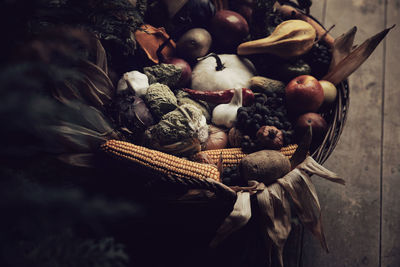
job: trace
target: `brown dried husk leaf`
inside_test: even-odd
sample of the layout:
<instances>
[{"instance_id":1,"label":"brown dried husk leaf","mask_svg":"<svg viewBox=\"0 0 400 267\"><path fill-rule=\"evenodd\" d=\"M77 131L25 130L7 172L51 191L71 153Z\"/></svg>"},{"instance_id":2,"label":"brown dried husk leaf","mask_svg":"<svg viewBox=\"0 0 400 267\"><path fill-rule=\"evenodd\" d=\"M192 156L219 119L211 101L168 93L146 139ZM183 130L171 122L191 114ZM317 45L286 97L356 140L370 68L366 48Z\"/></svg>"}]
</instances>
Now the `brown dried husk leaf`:
<instances>
[{"instance_id":1,"label":"brown dried husk leaf","mask_svg":"<svg viewBox=\"0 0 400 267\"><path fill-rule=\"evenodd\" d=\"M328 251L321 220L321 209L316 190L310 179L309 173L318 175L330 181L342 184L346 183L338 175L326 169L309 156L305 160L294 169L282 178L278 179L277 182L267 187L263 183L259 183L255 181L249 181L249 187L231 187L234 191L238 192L238 198L233 211L224 221L211 244L215 247L228 236L242 227L247 223L251 216L250 199L244 199L244 192L250 195L256 194L265 232L265 239L267 247L267 254L270 258L271 248L271 243L276 248L279 266L283 266L283 260L282 255L284 246L291 230L291 211L289 201L289 195L292 200L297 214L302 223L314 234L321 243L323 248Z\"/></svg>"},{"instance_id":2,"label":"brown dried husk leaf","mask_svg":"<svg viewBox=\"0 0 400 267\"><path fill-rule=\"evenodd\" d=\"M238 230L248 223L251 217L250 194L249 192L237 192L237 199L234 206L233 210L230 215L226 218L222 224L218 229L215 238L211 241L210 246L214 248L234 232Z\"/></svg>"},{"instance_id":3,"label":"brown dried husk leaf","mask_svg":"<svg viewBox=\"0 0 400 267\"><path fill-rule=\"evenodd\" d=\"M100 145L110 139L124 140L119 132L114 130L113 126L104 115L104 114L94 107L88 106L81 103L74 103L72 102L66 105L80 114L80 120L74 120L73 122L61 121L55 125L47 126L43 129L43 133L49 140L53 140L58 149L59 159L73 166L88 167L93 167L93 157Z\"/></svg>"},{"instance_id":4,"label":"brown dried husk leaf","mask_svg":"<svg viewBox=\"0 0 400 267\"><path fill-rule=\"evenodd\" d=\"M312 157L307 157L305 161L297 167L301 170L315 175L321 176L320 177L330 181L344 185L345 185L345 181L341 178L335 173L327 169L321 165L316 162Z\"/></svg>"},{"instance_id":5,"label":"brown dried husk leaf","mask_svg":"<svg viewBox=\"0 0 400 267\"><path fill-rule=\"evenodd\" d=\"M293 201L296 212L299 218L302 222L312 233L320 241L323 248L328 252L328 249L325 237L323 231L321 219L321 210L320 205L314 185L312 184L309 176L305 172L300 170L296 168L282 178L278 179L277 181L290 195Z\"/></svg>"},{"instance_id":6,"label":"brown dried husk leaf","mask_svg":"<svg viewBox=\"0 0 400 267\"><path fill-rule=\"evenodd\" d=\"M337 38L335 40L333 45L332 54L332 58L329 70L331 70L341 61L350 54L351 50L352 50L354 41L355 35L357 31L357 27L352 27L347 33L343 34Z\"/></svg>"},{"instance_id":7,"label":"brown dried husk leaf","mask_svg":"<svg viewBox=\"0 0 400 267\"><path fill-rule=\"evenodd\" d=\"M107 76L108 74L108 64L107 59L106 52L100 41L97 38L96 41L96 64Z\"/></svg>"},{"instance_id":8,"label":"brown dried husk leaf","mask_svg":"<svg viewBox=\"0 0 400 267\"><path fill-rule=\"evenodd\" d=\"M264 220L264 225L266 225L266 232L276 248L279 266L283 267L283 252L284 246L289 235L291 230L291 215L290 204L287 196L284 190L278 183L274 183L266 188L265 190L257 194L257 198L260 209L261 216Z\"/></svg>"},{"instance_id":9,"label":"brown dried husk leaf","mask_svg":"<svg viewBox=\"0 0 400 267\"><path fill-rule=\"evenodd\" d=\"M320 241L323 248L328 252L326 241L323 230L321 218L321 209L316 190L310 179L308 172L312 174L316 174L326 179L337 183L344 184L344 180L338 177L339 176L323 167L310 157L308 156L306 160L293 170L282 178L278 179L277 181L291 196L297 214L302 222L313 234Z\"/></svg>"},{"instance_id":10,"label":"brown dried husk leaf","mask_svg":"<svg viewBox=\"0 0 400 267\"><path fill-rule=\"evenodd\" d=\"M111 104L115 89L111 81L105 72L99 67L91 62L82 60L77 69L81 76L80 79L66 80L62 85L55 87L52 93L55 98L61 102L67 104L72 101L79 101L88 105L95 107L101 111L105 112L106 110Z\"/></svg>"},{"instance_id":11,"label":"brown dried husk leaf","mask_svg":"<svg viewBox=\"0 0 400 267\"><path fill-rule=\"evenodd\" d=\"M323 77L322 80L326 80L331 82L336 85L345 79L355 71L372 53L378 45L384 38L387 34L394 26L388 28L368 39L361 45L355 49L346 57L337 64L333 69L328 72L328 74Z\"/></svg>"},{"instance_id":12,"label":"brown dried husk leaf","mask_svg":"<svg viewBox=\"0 0 400 267\"><path fill-rule=\"evenodd\" d=\"M312 126L310 125L304 135L296 150L290 159L291 167L293 169L306 160L307 156L308 156L310 147L312 140Z\"/></svg>"},{"instance_id":13,"label":"brown dried husk leaf","mask_svg":"<svg viewBox=\"0 0 400 267\"><path fill-rule=\"evenodd\" d=\"M120 139L118 133L114 129L112 125L102 112L95 108L82 104L72 103L67 105L79 112L81 117L79 122L75 122L73 123L64 121L60 121L58 125L50 126L47 130L56 135L58 142L63 144L66 149L65 153L72 152L86 153L96 151L100 145L109 139Z\"/></svg>"},{"instance_id":14,"label":"brown dried husk leaf","mask_svg":"<svg viewBox=\"0 0 400 267\"><path fill-rule=\"evenodd\" d=\"M141 26L141 28L137 30L134 34L137 41L141 47L145 52L148 58L153 62L157 64L161 63L157 53L160 47L167 42L168 42L162 50L161 55L165 58L169 58L173 56L176 46L175 41L171 40L169 36L166 32L164 28L156 28L148 24L146 24Z\"/></svg>"}]
</instances>

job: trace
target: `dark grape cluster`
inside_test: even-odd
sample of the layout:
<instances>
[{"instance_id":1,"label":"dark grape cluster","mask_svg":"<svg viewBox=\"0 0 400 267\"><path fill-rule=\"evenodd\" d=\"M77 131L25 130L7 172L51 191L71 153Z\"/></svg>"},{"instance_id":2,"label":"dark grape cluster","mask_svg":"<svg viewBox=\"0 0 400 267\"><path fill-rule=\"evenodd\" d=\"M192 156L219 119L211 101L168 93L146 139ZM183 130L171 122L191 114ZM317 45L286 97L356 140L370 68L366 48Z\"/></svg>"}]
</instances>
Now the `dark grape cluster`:
<instances>
[{"instance_id":1,"label":"dark grape cluster","mask_svg":"<svg viewBox=\"0 0 400 267\"><path fill-rule=\"evenodd\" d=\"M265 94L260 94L256 96L255 102L256 103L249 107L241 107L238 111L236 127L242 132L244 136L242 142L242 149L247 152L256 151L258 147L255 140L257 131L263 126L274 126L282 131L284 138L285 145L292 143L293 128L291 123L288 118L288 114L284 102L284 91L278 91L276 92L268 92Z\"/></svg>"},{"instance_id":2,"label":"dark grape cluster","mask_svg":"<svg viewBox=\"0 0 400 267\"><path fill-rule=\"evenodd\" d=\"M233 167L228 167L224 168L222 175L222 181L225 185L230 186L247 186L247 184L241 176L240 174L237 166L231 166Z\"/></svg>"},{"instance_id":3,"label":"dark grape cluster","mask_svg":"<svg viewBox=\"0 0 400 267\"><path fill-rule=\"evenodd\" d=\"M317 42L312 48L305 56L304 60L310 65L312 71L310 74L318 79L321 79L328 71L330 64L332 56L330 50L328 46L321 42Z\"/></svg>"}]
</instances>

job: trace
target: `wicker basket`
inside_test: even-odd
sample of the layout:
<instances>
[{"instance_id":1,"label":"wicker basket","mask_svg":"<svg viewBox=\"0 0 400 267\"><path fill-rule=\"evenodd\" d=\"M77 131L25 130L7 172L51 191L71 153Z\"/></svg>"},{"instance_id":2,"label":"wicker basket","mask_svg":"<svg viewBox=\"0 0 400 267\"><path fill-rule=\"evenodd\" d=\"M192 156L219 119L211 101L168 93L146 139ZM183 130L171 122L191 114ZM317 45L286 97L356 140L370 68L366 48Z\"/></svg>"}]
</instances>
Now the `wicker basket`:
<instances>
[{"instance_id":1,"label":"wicker basket","mask_svg":"<svg viewBox=\"0 0 400 267\"><path fill-rule=\"evenodd\" d=\"M240 253L247 245L243 243L244 238L256 243L261 242L257 236L259 229L257 223L257 218L253 219L240 231L231 237L221 247L213 251L208 250L208 245L214 234L226 216L231 212L237 196L224 185L215 181L192 178L180 178L169 176L158 176L143 170L127 168L123 162L115 162L111 167L113 174L117 171L119 176L125 176L128 180L133 176L141 178L142 183L135 182L136 189L134 193L136 199L140 199L150 207L151 213L141 222L129 222L123 227L141 230L135 234L140 243L126 241L137 256L138 266L156 266L161 262L169 266L213 266L245 266L233 261L230 255ZM312 157L320 164L324 163L332 153L339 139L345 124L349 103L349 89L348 82L344 81L337 86L338 92L337 98L331 109L323 113L329 127L326 135L319 147L312 153ZM298 266L301 255L301 250L303 227L299 224L295 224L286 246L285 257L285 266ZM255 257L253 262L246 261L248 265L257 266L257 255L249 254L250 258ZM152 257L154 249L160 255L156 258ZM158 261L158 257L164 257L163 261ZM110 167L110 163L107 159L107 166ZM196 257L195 263L191 260ZM273 260L272 265L277 264Z\"/></svg>"},{"instance_id":2,"label":"wicker basket","mask_svg":"<svg viewBox=\"0 0 400 267\"><path fill-rule=\"evenodd\" d=\"M346 121L349 104L349 88L348 81L346 80L337 85L338 93L337 99L335 105L329 112L325 113L324 116L329 124L329 128L327 133L323 141L317 150L313 152L312 156L315 160L321 164L325 162L333 151L339 139L344 127Z\"/></svg>"},{"instance_id":3,"label":"wicker basket","mask_svg":"<svg viewBox=\"0 0 400 267\"><path fill-rule=\"evenodd\" d=\"M162 254L169 266L187 266L189 261L191 266L201 266L205 264L213 266L248 266L238 262L229 255L239 255L249 247L249 242L260 249L264 245L260 239L262 232L258 224L257 211L255 211L249 223L239 231L235 233L216 250L209 250L208 246L218 228L232 210L236 200L236 193L221 183L210 179L184 178L157 175L142 169L126 165L124 161L111 161L106 157L106 166L111 167L112 176L125 179L121 183L127 187L132 198L146 206L150 212L142 221L125 222L124 226L119 225L121 233L134 229L141 229L134 234L135 240L128 239L124 241L137 257L139 266L156 266L160 263L158 257L152 258L152 249L162 250ZM338 85L338 96L333 108L323 114L329 125L329 129L322 143L312 154L315 160L321 164L330 156L336 145L345 124L349 102L349 89L347 80ZM303 229L302 225L298 223L292 225L292 230L284 250L284 256L285 266L298 266L301 256ZM257 254L247 251L243 261L256 267L263 259ZM278 263L272 258L272 267ZM196 262L191 262L192 258L197 258ZM140 243L132 242L140 239Z\"/></svg>"}]
</instances>

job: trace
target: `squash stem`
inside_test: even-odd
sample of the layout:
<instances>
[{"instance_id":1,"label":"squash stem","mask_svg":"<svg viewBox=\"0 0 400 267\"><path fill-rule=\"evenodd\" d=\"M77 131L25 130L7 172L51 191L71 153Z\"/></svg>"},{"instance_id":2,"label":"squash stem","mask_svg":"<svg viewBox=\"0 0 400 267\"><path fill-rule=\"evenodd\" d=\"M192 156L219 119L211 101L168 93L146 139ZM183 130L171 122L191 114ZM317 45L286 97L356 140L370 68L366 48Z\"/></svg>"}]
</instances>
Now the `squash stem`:
<instances>
[{"instance_id":1,"label":"squash stem","mask_svg":"<svg viewBox=\"0 0 400 267\"><path fill-rule=\"evenodd\" d=\"M220 71L224 69L225 69L225 67L220 58L217 54L213 53L211 53L203 57L198 58L197 60L200 61L210 57L214 57L216 60L217 65L215 69L217 70L215 71Z\"/></svg>"}]
</instances>

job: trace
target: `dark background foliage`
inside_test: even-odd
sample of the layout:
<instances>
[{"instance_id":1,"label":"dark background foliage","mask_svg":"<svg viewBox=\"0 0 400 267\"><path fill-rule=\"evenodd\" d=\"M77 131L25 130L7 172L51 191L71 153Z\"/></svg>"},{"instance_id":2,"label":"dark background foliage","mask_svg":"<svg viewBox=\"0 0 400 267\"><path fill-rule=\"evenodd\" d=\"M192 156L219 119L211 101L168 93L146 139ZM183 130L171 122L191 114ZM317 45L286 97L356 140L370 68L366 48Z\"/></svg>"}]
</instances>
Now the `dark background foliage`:
<instances>
[{"instance_id":1,"label":"dark background foliage","mask_svg":"<svg viewBox=\"0 0 400 267\"><path fill-rule=\"evenodd\" d=\"M0 29L2 33L2 40L0 44L0 121L1 125L0 138L0 216L0 266L132 266L133 259L126 251L126 246L116 239L115 225L120 221L141 218L144 209L132 200L120 200L107 194L97 185L93 181L99 174L92 170L71 167L58 161L54 156L66 149L47 134L49 127L61 121L79 124L82 120L80 111L62 104L51 96L50 90L66 80L81 80L80 73L75 70L79 60L90 60L92 55L79 43L65 36L64 40L53 44L53 50L42 51L30 41L53 29L66 25L74 26L94 32L103 39L109 39L108 44L118 46L117 52L126 55L133 53L129 40L123 38L122 31L140 24L143 10L129 8L126 1L91 1L9 0L0 2ZM138 21L119 21L110 13L122 10Z\"/></svg>"}]
</instances>

